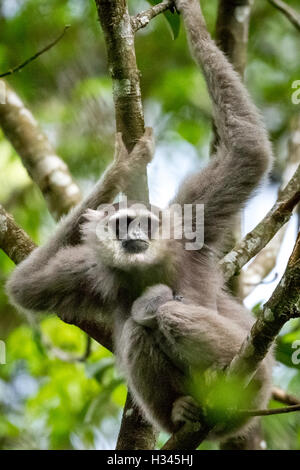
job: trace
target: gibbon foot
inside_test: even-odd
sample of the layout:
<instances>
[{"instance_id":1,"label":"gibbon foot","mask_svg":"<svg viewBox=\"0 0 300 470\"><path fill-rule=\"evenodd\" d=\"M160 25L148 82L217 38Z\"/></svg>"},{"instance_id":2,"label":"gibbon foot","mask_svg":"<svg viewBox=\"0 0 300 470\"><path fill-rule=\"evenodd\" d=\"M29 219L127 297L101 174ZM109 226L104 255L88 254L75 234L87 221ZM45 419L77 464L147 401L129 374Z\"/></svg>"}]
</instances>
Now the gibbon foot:
<instances>
[{"instance_id":1,"label":"gibbon foot","mask_svg":"<svg viewBox=\"0 0 300 470\"><path fill-rule=\"evenodd\" d=\"M174 401L172 409L171 418L174 424L177 425L181 423L188 422L195 422L200 421L201 417L201 411L199 406L191 396L183 396L178 398L178 399Z\"/></svg>"}]
</instances>

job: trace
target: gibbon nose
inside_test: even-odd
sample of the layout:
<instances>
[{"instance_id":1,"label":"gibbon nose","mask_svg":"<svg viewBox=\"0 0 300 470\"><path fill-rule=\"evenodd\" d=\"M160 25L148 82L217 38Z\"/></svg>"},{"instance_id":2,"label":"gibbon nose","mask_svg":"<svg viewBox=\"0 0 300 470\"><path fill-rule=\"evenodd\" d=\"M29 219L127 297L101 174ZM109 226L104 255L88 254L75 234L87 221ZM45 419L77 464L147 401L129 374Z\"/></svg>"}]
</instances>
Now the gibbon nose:
<instances>
[{"instance_id":1,"label":"gibbon nose","mask_svg":"<svg viewBox=\"0 0 300 470\"><path fill-rule=\"evenodd\" d=\"M147 250L149 245L147 241L139 239L129 239L127 240L123 240L122 242L122 246L126 252L127 251L129 253L139 253L143 252Z\"/></svg>"}]
</instances>

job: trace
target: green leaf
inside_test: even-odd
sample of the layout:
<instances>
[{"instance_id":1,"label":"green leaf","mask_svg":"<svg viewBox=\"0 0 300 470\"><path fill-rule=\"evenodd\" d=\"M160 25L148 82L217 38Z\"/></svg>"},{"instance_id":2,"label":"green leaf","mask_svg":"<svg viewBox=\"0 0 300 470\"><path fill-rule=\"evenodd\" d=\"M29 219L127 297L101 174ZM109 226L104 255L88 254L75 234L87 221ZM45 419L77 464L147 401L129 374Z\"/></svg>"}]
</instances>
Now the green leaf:
<instances>
[{"instance_id":1,"label":"green leaf","mask_svg":"<svg viewBox=\"0 0 300 470\"><path fill-rule=\"evenodd\" d=\"M176 12L172 13L170 10L166 10L168 11L164 12L164 16L169 26L172 36L174 40L178 37L180 30L180 16ZM155 5L161 3L161 1L159 0L149 0L149 4Z\"/></svg>"},{"instance_id":2,"label":"green leaf","mask_svg":"<svg viewBox=\"0 0 300 470\"><path fill-rule=\"evenodd\" d=\"M178 14L170 12L171 11L167 11L164 13L164 17L166 18L168 24L171 31L172 37L174 40L177 39L178 36L180 31L180 18Z\"/></svg>"}]
</instances>

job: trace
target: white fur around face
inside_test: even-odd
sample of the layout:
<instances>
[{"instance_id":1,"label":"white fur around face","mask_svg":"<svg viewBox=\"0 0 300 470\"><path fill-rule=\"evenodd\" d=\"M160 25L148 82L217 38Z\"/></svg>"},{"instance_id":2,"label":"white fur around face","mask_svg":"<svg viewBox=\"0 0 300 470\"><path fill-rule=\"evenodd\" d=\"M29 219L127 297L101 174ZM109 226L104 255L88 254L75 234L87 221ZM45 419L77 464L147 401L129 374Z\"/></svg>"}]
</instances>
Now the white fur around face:
<instances>
[{"instance_id":1,"label":"white fur around face","mask_svg":"<svg viewBox=\"0 0 300 470\"><path fill-rule=\"evenodd\" d=\"M164 257L166 253L166 240L149 240L149 246L146 251L139 253L127 253L122 246L122 240L117 239L110 223L108 223L110 219L120 216L120 211L112 215L106 213L101 211L88 210L85 215L87 222L82 225L82 237L84 242L90 246L105 265L115 267L127 271L133 268L144 268L160 262ZM127 213L128 217L136 217L147 214L139 214L129 209ZM122 216L126 215L123 210Z\"/></svg>"}]
</instances>

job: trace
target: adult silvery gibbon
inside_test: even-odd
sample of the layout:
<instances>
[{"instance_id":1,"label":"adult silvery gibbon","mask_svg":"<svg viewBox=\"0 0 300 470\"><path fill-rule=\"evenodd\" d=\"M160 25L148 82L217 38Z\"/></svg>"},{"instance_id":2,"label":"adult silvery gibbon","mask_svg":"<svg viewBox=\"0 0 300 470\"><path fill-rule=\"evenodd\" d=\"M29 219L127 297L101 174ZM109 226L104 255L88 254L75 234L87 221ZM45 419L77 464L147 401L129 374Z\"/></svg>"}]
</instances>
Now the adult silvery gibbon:
<instances>
[{"instance_id":1,"label":"adult silvery gibbon","mask_svg":"<svg viewBox=\"0 0 300 470\"><path fill-rule=\"evenodd\" d=\"M113 204L113 213L98 206L104 203L110 203L120 191L125 191L129 178L134 177L145 163L150 161L153 153L152 131L148 128L128 156L121 135L117 134L115 158L112 165L90 195L61 222L56 232L46 245L38 248L16 268L7 285L9 295L13 303L31 311L57 311L65 321L71 322L74 317L90 318L105 317L112 322L115 352L134 398L148 420L156 426L169 432L175 431L182 422L199 419L199 390L206 390L208 371L223 371L228 366L247 335L253 322L252 316L239 302L226 292L216 253L223 249L225 235L235 216L268 171L272 160L272 152L265 128L258 113L238 75L208 33L198 0L176 0L175 4L183 18L193 56L202 69L212 101L219 140L217 152L205 169L189 178L181 185L173 204L204 204L204 244L200 250L185 250L186 239L162 239L152 234L160 228L160 218L146 209L132 203L126 211ZM269 400L272 357L270 353L259 367L247 398L247 408L265 408ZM244 422L227 423L217 431L217 436L246 435L256 422L252 420ZM120 236L120 226L126 227L126 237ZM191 387L193 373L197 379L197 387Z\"/></svg>"}]
</instances>

